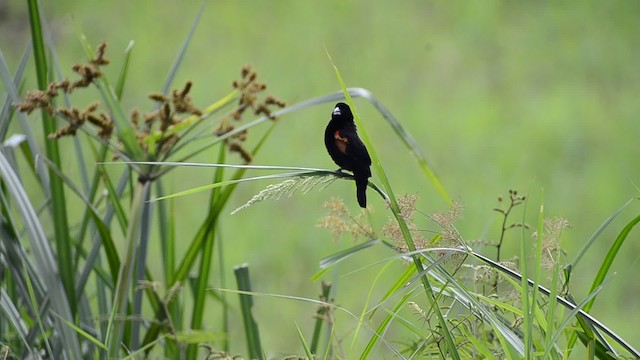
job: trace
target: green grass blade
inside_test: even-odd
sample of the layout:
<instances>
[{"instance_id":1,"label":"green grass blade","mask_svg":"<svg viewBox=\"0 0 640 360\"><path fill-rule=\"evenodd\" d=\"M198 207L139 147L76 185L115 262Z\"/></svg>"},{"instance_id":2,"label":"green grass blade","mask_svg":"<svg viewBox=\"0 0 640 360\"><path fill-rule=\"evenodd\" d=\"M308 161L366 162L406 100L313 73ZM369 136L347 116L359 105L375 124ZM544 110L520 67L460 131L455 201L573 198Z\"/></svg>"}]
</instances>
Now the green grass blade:
<instances>
[{"instance_id":1,"label":"green grass blade","mask_svg":"<svg viewBox=\"0 0 640 360\"><path fill-rule=\"evenodd\" d=\"M556 344L563 331L576 316L582 311L584 311L584 306L594 299L597 295L605 286L606 282L603 283L578 304L570 311L562 322L561 322L551 338L551 344ZM545 359L552 348L548 347L544 357Z\"/></svg>"},{"instance_id":2,"label":"green grass blade","mask_svg":"<svg viewBox=\"0 0 640 360\"><path fill-rule=\"evenodd\" d=\"M165 283L169 284L173 283L175 271L176 232L175 231L175 218L174 203L159 202L157 205L158 228L161 246L163 268ZM164 187L162 183L162 179L159 179L155 182L156 192L160 197L164 196Z\"/></svg>"},{"instance_id":3,"label":"green grass blade","mask_svg":"<svg viewBox=\"0 0 640 360\"><path fill-rule=\"evenodd\" d=\"M411 152L416 159L423 172L435 187L442 198L449 204L453 203L451 198L429 163L418 143L404 127L382 103L368 90L361 88L347 88L347 92L351 96L356 96L361 97L369 101L380 113Z\"/></svg>"},{"instance_id":4,"label":"green grass blade","mask_svg":"<svg viewBox=\"0 0 640 360\"><path fill-rule=\"evenodd\" d=\"M218 218L211 223L210 228L206 235L201 253L201 260L199 269L192 315L191 324L191 329L197 330L201 329L203 324L207 290L209 286L209 277L213 261L213 252L218 225ZM211 194L210 207L212 209L216 208L220 199L220 189L214 189ZM226 156L226 147L222 146L219 149L218 163L224 163ZM214 177L215 182L221 181L224 175L224 168L217 168ZM188 359L196 359L196 347L191 345L188 352Z\"/></svg>"},{"instance_id":5,"label":"green grass blade","mask_svg":"<svg viewBox=\"0 0 640 360\"><path fill-rule=\"evenodd\" d=\"M124 321L120 317L125 315L129 300L129 292L133 279L136 251L138 244L139 225L141 220L141 214L144 202L148 201L148 192L149 183L144 183L136 182L132 203L125 242L127 247L119 273L113 301L113 312L109 321L110 333L108 333L106 343L109 349L109 356L113 358L118 358L124 331Z\"/></svg>"},{"instance_id":6,"label":"green grass blade","mask_svg":"<svg viewBox=\"0 0 640 360\"><path fill-rule=\"evenodd\" d=\"M55 176L50 176L48 185L51 197L51 202L50 206L53 219L57 259L60 275L67 297L72 314L76 313L77 305L75 291L75 277L72 253L72 246L68 222L64 188L61 180ZM47 65L46 48L43 39L41 19L37 0L28 0L29 15L38 88L43 91L47 89L49 77ZM45 137L44 141L47 157L59 168L61 160L57 141L48 139L47 135L55 131L55 122L46 110L42 108L41 115ZM74 343L67 343L68 349L73 350Z\"/></svg>"},{"instance_id":7,"label":"green grass blade","mask_svg":"<svg viewBox=\"0 0 640 360\"><path fill-rule=\"evenodd\" d=\"M124 53L124 58L122 67L121 67L118 79L116 83L115 91L115 95L118 100L121 100L127 78L132 51L135 44L136 43L132 40L129 44Z\"/></svg>"},{"instance_id":8,"label":"green grass blade","mask_svg":"<svg viewBox=\"0 0 640 360\"><path fill-rule=\"evenodd\" d=\"M216 251L218 255L218 269L217 273L218 277L218 282L221 288L226 288L226 271L227 267L225 261L224 241L222 235L218 234L217 248ZM220 294L220 299L222 306L221 313L222 311L221 331L223 334L230 334L230 306L228 302L227 293L224 292ZM225 336L222 340L222 351L226 352L230 352L230 341L228 336Z\"/></svg>"},{"instance_id":9,"label":"green grass blade","mask_svg":"<svg viewBox=\"0 0 640 360\"><path fill-rule=\"evenodd\" d=\"M138 248L136 252L135 268L133 278L133 284L140 284L144 279L153 282L153 277L149 276L145 279L145 273L147 262L148 247L150 238L150 234L152 230L152 222L153 204L147 201L143 201L140 217ZM142 322L138 321L130 322L131 333L129 337L129 349L138 350L140 346L139 339ZM133 294L133 303L131 315L135 318L142 317L142 302L144 293L141 291L135 291ZM151 185L146 187L144 196L145 200L150 198ZM154 312L159 310L157 304L154 304Z\"/></svg>"},{"instance_id":10,"label":"green grass blade","mask_svg":"<svg viewBox=\"0 0 640 360\"><path fill-rule=\"evenodd\" d=\"M477 350L482 357L482 359L495 360L496 358L491 351L486 347L485 342L477 338L468 330L466 326L461 326L461 329L466 337L467 340L471 342L475 350Z\"/></svg>"},{"instance_id":11,"label":"green grass blade","mask_svg":"<svg viewBox=\"0 0 640 360\"><path fill-rule=\"evenodd\" d=\"M99 167L99 171L103 184L106 188L108 197L110 201L109 204L111 205L117 220L118 220L119 226L123 233L121 234L125 235L125 232L128 227L129 220L127 218L126 212L123 204L122 203L121 194L113 184L108 174L104 168ZM130 176L130 170L126 169L121 178L121 183L127 180Z\"/></svg>"},{"instance_id":12,"label":"green grass blade","mask_svg":"<svg viewBox=\"0 0 640 360\"><path fill-rule=\"evenodd\" d=\"M13 328L15 332L24 346L29 352L34 359L37 358L34 347L26 340L28 330L23 320L17 307L11 300L4 287L0 287L0 309L2 310L3 316ZM3 330L7 332L7 329Z\"/></svg>"},{"instance_id":13,"label":"green grass blade","mask_svg":"<svg viewBox=\"0 0 640 360\"><path fill-rule=\"evenodd\" d=\"M15 112L12 104L18 102L18 88L23 80L24 72L31 54L31 46L30 43L21 56L19 64L13 79L11 77L9 69L6 63L1 48L0 51L0 75L5 85L7 96L2 106L2 110L0 112L0 141L2 141L6 138L9 125L11 118L11 114ZM17 112L21 115L20 118L21 126L27 137L32 137L30 142L32 149L37 149L36 143L30 128L26 120L26 116L24 114Z\"/></svg>"},{"instance_id":14,"label":"green grass blade","mask_svg":"<svg viewBox=\"0 0 640 360\"><path fill-rule=\"evenodd\" d=\"M70 321L74 318L71 311L69 302L60 277L60 273L55 260L55 256L36 213L32 206L21 181L16 175L3 153L0 151L0 177L4 180L7 191L13 197L15 204L23 222L27 237L30 243L30 249L34 257L39 280L47 286L53 310L64 319ZM80 353L78 339L73 332L63 325L61 321L54 321L54 325L62 337L62 341L65 347L64 351L72 358L80 358Z\"/></svg>"},{"instance_id":15,"label":"green grass blade","mask_svg":"<svg viewBox=\"0 0 640 360\"><path fill-rule=\"evenodd\" d=\"M252 312L253 300L252 295L248 294L251 290L249 275L249 268L247 264L236 266L234 269L238 290L244 293L239 293L240 301L240 305L243 321L243 326L247 342L247 346L250 359L264 359L258 328Z\"/></svg>"},{"instance_id":16,"label":"green grass blade","mask_svg":"<svg viewBox=\"0 0 640 360\"><path fill-rule=\"evenodd\" d=\"M201 4L200 8L193 22L190 30L182 45L166 78L162 88L162 94L167 95L172 84L178 69L180 68L188 47L192 39L196 29L199 23L205 8L207 1L203 0Z\"/></svg>"},{"instance_id":17,"label":"green grass blade","mask_svg":"<svg viewBox=\"0 0 640 360\"><path fill-rule=\"evenodd\" d=\"M354 332L353 339L351 345L353 347L361 329L361 327L367 314L369 311L369 305L374 294L375 286L381 277L384 272L392 265L392 262L388 262L388 263L384 265L380 271L378 272L370 286L370 288L361 312L358 324ZM412 269L412 267L407 267L407 269ZM370 312L373 314L375 310ZM377 309L377 305L375 308Z\"/></svg>"},{"instance_id":18,"label":"green grass blade","mask_svg":"<svg viewBox=\"0 0 640 360\"><path fill-rule=\"evenodd\" d=\"M117 274L120 264L119 257L109 228L101 219L98 211L81 190L76 187L72 180L62 173L62 172L58 167L46 158L42 158L42 159L51 171L63 181L71 191L77 195L84 203L87 209L87 213L92 220L100 237L102 245L105 251L110 268L113 282L115 283L117 278ZM85 280L79 282L79 290L84 288L83 284L86 280L87 272L83 272L84 276L81 277Z\"/></svg>"},{"instance_id":19,"label":"green grass blade","mask_svg":"<svg viewBox=\"0 0 640 360\"><path fill-rule=\"evenodd\" d=\"M416 248L406 221L402 215L388 178L375 149L362 122L359 117L350 95L337 67L333 62L328 52L326 53L333 66L338 81L345 96L346 101L350 106L354 115L354 119L356 126L359 130L359 135L367 148L372 161L372 165L376 173L380 179L389 198L390 208L399 226L404 237L409 251L415 251ZM425 273L421 278L426 295L432 306L440 324L441 330L444 335L447 352L454 360L461 359L457 351L457 347L450 332L446 321L440 310L439 306L435 305L436 300L431 288L428 278ZM418 272L422 272L424 268L421 260L419 256L413 255L413 261Z\"/></svg>"},{"instance_id":20,"label":"green grass blade","mask_svg":"<svg viewBox=\"0 0 640 360\"><path fill-rule=\"evenodd\" d=\"M359 358L361 360L367 359L371 354L375 346L378 342L383 336L391 322L399 311L401 307L405 305L406 301L412 296L412 292L409 292L402 297L379 325L375 332L366 346ZM394 348L390 348L398 355L401 356Z\"/></svg>"},{"instance_id":21,"label":"green grass blade","mask_svg":"<svg viewBox=\"0 0 640 360\"><path fill-rule=\"evenodd\" d=\"M172 287L175 283L184 281L195 262L200 251L206 235L209 230L212 223L215 222L238 184L231 184L223 189L219 199L216 203L216 207L210 208L206 218L201 225L196 235L190 245L185 254L176 268L173 280L173 282L168 285ZM258 153L275 127L276 123L274 123L265 133L253 150L254 157ZM145 338L145 344L155 339L160 332L160 326L155 324L150 327ZM241 179L248 168L246 167L238 167L231 179ZM161 314L156 314L158 322L163 320ZM220 166L228 166L225 164L220 164Z\"/></svg>"},{"instance_id":22,"label":"green grass blade","mask_svg":"<svg viewBox=\"0 0 640 360\"><path fill-rule=\"evenodd\" d=\"M574 269L578 264L584 255L599 236L614 219L627 207L636 199L630 199L618 209L602 223L594 233L580 250L571 263L571 268Z\"/></svg>"},{"instance_id":23,"label":"green grass blade","mask_svg":"<svg viewBox=\"0 0 640 360\"><path fill-rule=\"evenodd\" d=\"M104 344L96 338L94 337L90 334L74 324L69 322L64 319L61 319L64 323L75 331L84 338L88 340L100 348L104 350L108 350L108 349L105 344Z\"/></svg>"},{"instance_id":24,"label":"green grass blade","mask_svg":"<svg viewBox=\"0 0 640 360\"><path fill-rule=\"evenodd\" d=\"M314 359L314 353L308 345L297 323L295 323L295 326L300 340L303 346L303 348L308 359Z\"/></svg>"},{"instance_id":25,"label":"green grass blade","mask_svg":"<svg viewBox=\"0 0 640 360\"><path fill-rule=\"evenodd\" d=\"M621 247L627 238L632 229L640 222L640 215L638 215L628 223L618 235L607 253L593 282L590 291L592 293L602 284L612 265ZM589 312L590 311L596 298L594 297L584 306L584 311Z\"/></svg>"},{"instance_id":26,"label":"green grass blade","mask_svg":"<svg viewBox=\"0 0 640 360\"><path fill-rule=\"evenodd\" d=\"M320 338L321 333L322 325L327 317L326 315L329 313L330 309L329 307L318 307L316 314L316 319L310 349L309 347L309 352L313 354L317 353L317 350ZM321 292L320 299L326 301L330 299L331 290L332 288L331 284L323 281L321 285ZM331 326L330 322L328 325Z\"/></svg>"},{"instance_id":27,"label":"green grass blade","mask_svg":"<svg viewBox=\"0 0 640 360\"><path fill-rule=\"evenodd\" d=\"M49 353L53 353L50 342L49 336L45 328L41 314L41 310L39 306L39 302L36 300L35 295L29 274L23 261L23 272L27 287L29 296L29 301L35 315L37 325L44 339L45 347ZM58 319L64 322L64 319L60 318Z\"/></svg>"},{"instance_id":28,"label":"green grass blade","mask_svg":"<svg viewBox=\"0 0 640 360\"><path fill-rule=\"evenodd\" d=\"M316 299L287 295L275 294L269 293L251 292L239 290L227 289L216 289L217 291L237 294L242 295L248 295L253 298L258 297L264 297L306 302L318 306L326 306L339 311L345 314L350 318L356 321L360 318L344 307L338 306L336 304L323 301ZM383 338L378 339L392 351L397 352L390 343ZM369 328L367 324L363 324L363 328L365 328L374 334L376 330ZM333 332L334 327L332 327Z\"/></svg>"},{"instance_id":29,"label":"green grass blade","mask_svg":"<svg viewBox=\"0 0 640 360\"><path fill-rule=\"evenodd\" d=\"M581 308L578 312L579 317L593 326L597 328L634 356L640 358L640 351L636 349L630 344L598 320L582 309ZM504 275L518 281L522 281L524 277L520 274L478 253L470 251L468 254L497 270ZM558 303L568 309L573 310L576 306L571 302L560 296L555 296ZM547 289L540 285L538 285L539 291L548 296L552 293ZM533 286L533 281L527 279L526 283L529 287Z\"/></svg>"},{"instance_id":30,"label":"green grass blade","mask_svg":"<svg viewBox=\"0 0 640 360\"><path fill-rule=\"evenodd\" d=\"M319 265L321 269L325 269L330 267L340 262L349 258L359 252L371 247L382 243L382 240L375 239L360 243L353 246L326 257L322 258Z\"/></svg>"},{"instance_id":31,"label":"green grass blade","mask_svg":"<svg viewBox=\"0 0 640 360\"><path fill-rule=\"evenodd\" d=\"M525 359L532 359L534 350L534 317L537 310L539 289L539 285L541 274L543 243L545 234L544 231L544 192L541 192L541 203L539 209L535 252L533 281L534 283L531 296L529 299L529 288L527 284L528 279L524 278L527 265L528 262L523 258L522 264L523 277L521 294L524 312L524 325ZM527 246L527 242L523 237L521 253L525 258L531 247Z\"/></svg>"}]
</instances>

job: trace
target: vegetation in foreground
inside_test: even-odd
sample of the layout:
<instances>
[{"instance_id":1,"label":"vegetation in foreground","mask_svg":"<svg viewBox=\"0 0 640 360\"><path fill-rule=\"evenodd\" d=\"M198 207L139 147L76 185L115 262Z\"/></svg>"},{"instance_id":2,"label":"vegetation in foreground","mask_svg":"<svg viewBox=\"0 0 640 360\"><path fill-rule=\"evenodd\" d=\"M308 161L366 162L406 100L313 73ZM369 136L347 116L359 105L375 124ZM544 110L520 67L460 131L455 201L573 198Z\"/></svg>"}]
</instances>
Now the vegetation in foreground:
<instances>
[{"instance_id":1,"label":"vegetation in foreground","mask_svg":"<svg viewBox=\"0 0 640 360\"><path fill-rule=\"evenodd\" d=\"M565 219L545 217L543 199L539 199L536 225L517 220L531 200L513 190L499 200L495 211L503 217L499 240L482 245L464 240L454 226L463 205L452 202L409 133L367 90L346 88L336 67L336 74L343 91L289 106L273 96L261 96L266 89L252 69L245 67L227 96L202 109L191 102L189 90L198 83L190 81L180 89L168 91L183 56L181 52L162 92L150 95L154 110L145 114L135 109L128 114L120 103L128 72L128 55L116 82L108 80L101 69L109 64L104 43L95 50L85 41L88 63L74 66L76 81L54 75L55 51L44 39L36 1L30 1L33 50L39 89L20 97L27 55L12 78L5 64L1 69L9 97L0 114L3 144L0 159L2 186L2 210L0 354L3 358L140 358L161 356L186 359L231 357L238 347L230 336L234 311L241 312L246 351L241 358L265 358L270 351L261 346L259 329L270 329L253 316L252 305L260 296L277 298L283 312L291 302L305 301L316 318L312 329L298 328L301 352L292 357L323 358L376 358L393 355L402 358L566 358L579 349L592 358L640 357L638 351L606 327L606 319L595 319L588 313L603 288L616 255L640 216L621 228L594 280L589 297L574 300L571 291L571 272L601 233L628 203L606 220L575 259L565 260L560 244L561 233L569 226ZM329 270L360 252L378 248L388 249L379 275L397 271L392 283L349 284L369 291L363 309L341 308L340 295L329 281L322 282L320 299L301 298L288 294L265 294L252 291L248 266L235 267L236 289L212 287L213 279L224 267L224 252L217 241L222 211L239 183L260 178L284 179L250 200L248 204L326 186L334 180L352 180L351 176L329 170L251 165L257 153L271 142L270 131L291 111L344 98L355 109L351 96L362 96L376 106L417 159L424 174L452 207L439 214L426 215L418 210L416 196L396 196L364 127L359 125L363 141L371 153L375 175L382 185L369 184L388 203L389 223L374 229L366 211L351 215L340 199L327 201L327 215L318 224L337 237L348 234L365 239L324 259L315 280L324 279ZM207 191L209 207L185 252L178 252L176 225L182 219L171 212L171 198L182 194L167 194L163 187L164 176L180 166L199 166L216 168L211 185L185 193ZM59 140L72 141L77 159L73 170L63 169ZM98 89L97 101L87 107L73 106L73 93L87 88ZM148 243L161 242L161 275L149 271ZM507 238L520 238L520 257L505 260L502 246ZM191 158L202 151L217 152L217 161L212 164L187 163ZM204 310L213 307L223 314L223 321L211 331ZM41 112L44 148L34 134L37 125L25 115ZM246 142L248 132L257 133L258 127L267 127L251 149ZM473 250L478 245L496 248L490 258ZM67 215L74 205L85 209L81 220ZM230 165L227 159L237 153L247 166ZM248 169L270 172L262 177L245 177ZM92 173L85 163L100 163ZM241 120L249 115L257 118L249 123ZM27 177L36 185L25 186ZM66 124L57 128L57 118ZM433 234L423 229L437 227Z\"/></svg>"}]
</instances>

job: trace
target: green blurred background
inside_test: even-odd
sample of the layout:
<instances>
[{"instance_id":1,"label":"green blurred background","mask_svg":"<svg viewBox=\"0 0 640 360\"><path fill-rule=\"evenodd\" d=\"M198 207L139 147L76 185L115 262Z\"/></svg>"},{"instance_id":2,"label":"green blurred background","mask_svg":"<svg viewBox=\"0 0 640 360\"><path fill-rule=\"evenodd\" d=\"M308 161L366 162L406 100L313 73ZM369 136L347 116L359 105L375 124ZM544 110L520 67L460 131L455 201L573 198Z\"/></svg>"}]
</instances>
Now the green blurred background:
<instances>
[{"instance_id":1,"label":"green blurred background","mask_svg":"<svg viewBox=\"0 0 640 360\"><path fill-rule=\"evenodd\" d=\"M375 94L416 138L451 197L465 206L464 218L456 224L466 241L495 240L499 224L493 210L498 196L513 188L529 196L525 217L533 225L542 199L548 216L563 216L574 226L561 237L569 262L602 222L630 198L638 196L640 113L640 1L584 1L580 2L502 1L449 2L443 1L372 2L368 1L229 1L209 1L174 86L193 80L193 102L203 107L226 94L243 65L251 64L272 93L290 104L340 90L324 50L328 49L349 87L364 87ZM159 90L201 4L196 1L84 1L43 2L44 13L55 36L59 59L64 70L85 59L78 39L81 30L94 45L105 39L109 45L107 56L114 64L105 71L115 79L129 40L135 41L128 83L125 92L125 108L152 109L146 94ZM234 288L231 266L248 261L256 291L316 298L320 284L310 282L320 259L354 243L349 237L335 242L329 233L315 227L324 213L323 202L336 194L357 212L353 184L339 181L322 191L262 203L233 216L225 214L222 231L228 287ZM336 168L324 150L322 137L333 103L286 115L280 122L255 164ZM419 209L427 213L443 211L448 207L419 169L411 155L371 105L360 98L355 102L397 194L420 194ZM633 325L640 321L639 242L636 229L625 244L614 266L617 273L597 300L593 313L634 345L640 344L640 335ZM314 308L305 304L291 304L289 314L270 310L284 300L260 299L255 305L268 352L282 355L300 349L293 320L310 330ZM358 314L379 266L345 276L349 272L392 254L374 249L346 263L325 279L337 281L337 302ZM0 2L0 42L4 56L14 71L29 36L26 4L17 0ZM586 293L605 252L619 231L640 209L636 201L609 226L574 272L573 292L579 302ZM189 240L205 211L204 196L181 197L175 201L179 230ZM167 184L173 192L210 183L213 172L186 168L174 171ZM229 212L264 187L267 183L242 184L230 204ZM375 229L379 230L389 216L383 201L369 191ZM510 233L507 257L518 255L519 233ZM423 216L417 224L427 231L439 230ZM215 162L215 151L200 156L196 161ZM218 329L216 307L212 307L210 329ZM399 264L387 278L392 279L403 266ZM493 256L494 249L475 248ZM26 88L35 87L31 73ZM79 104L89 103L91 98L78 98ZM259 129L249 140L259 139ZM514 221L523 217L521 208Z\"/></svg>"}]
</instances>

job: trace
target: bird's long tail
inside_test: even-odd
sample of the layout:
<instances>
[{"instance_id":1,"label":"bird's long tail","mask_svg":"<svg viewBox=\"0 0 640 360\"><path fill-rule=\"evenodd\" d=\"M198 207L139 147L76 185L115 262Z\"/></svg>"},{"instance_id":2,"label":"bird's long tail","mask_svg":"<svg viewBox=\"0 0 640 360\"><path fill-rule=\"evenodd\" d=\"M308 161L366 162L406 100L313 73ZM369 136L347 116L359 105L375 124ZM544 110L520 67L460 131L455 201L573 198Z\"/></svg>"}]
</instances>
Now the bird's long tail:
<instances>
[{"instance_id":1,"label":"bird's long tail","mask_svg":"<svg viewBox=\"0 0 640 360\"><path fill-rule=\"evenodd\" d=\"M362 208L366 208L367 199L366 198L366 191L368 183L368 179L367 175L363 176L359 174L354 174L356 186L357 196L357 200L359 204Z\"/></svg>"}]
</instances>

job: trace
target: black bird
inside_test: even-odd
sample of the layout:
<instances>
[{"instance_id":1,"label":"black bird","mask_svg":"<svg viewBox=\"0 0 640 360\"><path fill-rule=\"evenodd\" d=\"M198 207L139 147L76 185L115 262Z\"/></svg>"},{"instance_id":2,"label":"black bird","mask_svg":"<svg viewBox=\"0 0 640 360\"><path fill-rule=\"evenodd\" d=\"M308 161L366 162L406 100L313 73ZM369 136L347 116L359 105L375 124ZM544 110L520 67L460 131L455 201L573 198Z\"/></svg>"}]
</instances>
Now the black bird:
<instances>
[{"instance_id":1,"label":"black bird","mask_svg":"<svg viewBox=\"0 0 640 360\"><path fill-rule=\"evenodd\" d=\"M371 159L365 146L358 135L353 116L350 107L344 103L337 103L333 111L331 118L325 130L325 145L329 154L335 163L342 169L353 172L355 180L357 192L357 201L362 208L366 208L366 191L368 180L371 175L370 167L371 163Z\"/></svg>"}]
</instances>

